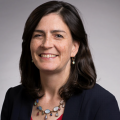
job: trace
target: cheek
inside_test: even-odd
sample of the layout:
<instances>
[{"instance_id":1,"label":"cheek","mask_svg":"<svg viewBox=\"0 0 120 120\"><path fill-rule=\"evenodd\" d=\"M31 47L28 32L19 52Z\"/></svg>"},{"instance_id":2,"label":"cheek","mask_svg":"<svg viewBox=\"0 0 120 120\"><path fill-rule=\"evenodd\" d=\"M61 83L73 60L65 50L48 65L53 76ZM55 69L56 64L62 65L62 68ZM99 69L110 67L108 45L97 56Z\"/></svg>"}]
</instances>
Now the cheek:
<instances>
[{"instance_id":1,"label":"cheek","mask_svg":"<svg viewBox=\"0 0 120 120\"><path fill-rule=\"evenodd\" d=\"M31 42L30 47L31 54L33 54L34 50L34 46Z\"/></svg>"},{"instance_id":2,"label":"cheek","mask_svg":"<svg viewBox=\"0 0 120 120\"><path fill-rule=\"evenodd\" d=\"M62 55L63 53L66 57L69 56L70 56L71 52L71 47L72 49L71 44L66 43L64 44L60 45L62 44L59 45L59 49L61 53Z\"/></svg>"},{"instance_id":3,"label":"cheek","mask_svg":"<svg viewBox=\"0 0 120 120\"><path fill-rule=\"evenodd\" d=\"M38 45L35 41L31 41L30 45L30 49L31 53L37 50L38 46Z\"/></svg>"},{"instance_id":4,"label":"cheek","mask_svg":"<svg viewBox=\"0 0 120 120\"><path fill-rule=\"evenodd\" d=\"M35 49L37 48L36 45L35 46L32 42L30 45L30 47L31 55L33 59L34 59L36 55L35 55L37 50Z\"/></svg>"},{"instance_id":5,"label":"cheek","mask_svg":"<svg viewBox=\"0 0 120 120\"><path fill-rule=\"evenodd\" d=\"M58 47L59 49L57 50L59 50L61 54L63 54L67 51L66 46L67 45L62 44L64 45L59 44Z\"/></svg>"}]
</instances>

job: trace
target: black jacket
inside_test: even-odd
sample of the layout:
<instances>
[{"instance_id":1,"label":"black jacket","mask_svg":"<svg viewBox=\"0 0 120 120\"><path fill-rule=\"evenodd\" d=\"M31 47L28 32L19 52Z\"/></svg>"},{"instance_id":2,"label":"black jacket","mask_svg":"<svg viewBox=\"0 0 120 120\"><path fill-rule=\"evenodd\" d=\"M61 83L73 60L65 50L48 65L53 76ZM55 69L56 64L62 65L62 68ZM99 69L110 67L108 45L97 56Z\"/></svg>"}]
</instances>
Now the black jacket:
<instances>
[{"instance_id":1,"label":"black jacket","mask_svg":"<svg viewBox=\"0 0 120 120\"><path fill-rule=\"evenodd\" d=\"M114 96L103 88L97 84L90 90L85 90L81 93L79 95L75 95L70 98L66 103L65 110L63 116L63 120L120 120L120 113L117 102ZM32 108L34 101L30 96L26 94L25 90L22 85L19 85L19 86L12 88L11 88L7 91L5 99L3 105L1 115L1 120L30 120L31 116Z\"/></svg>"}]
</instances>

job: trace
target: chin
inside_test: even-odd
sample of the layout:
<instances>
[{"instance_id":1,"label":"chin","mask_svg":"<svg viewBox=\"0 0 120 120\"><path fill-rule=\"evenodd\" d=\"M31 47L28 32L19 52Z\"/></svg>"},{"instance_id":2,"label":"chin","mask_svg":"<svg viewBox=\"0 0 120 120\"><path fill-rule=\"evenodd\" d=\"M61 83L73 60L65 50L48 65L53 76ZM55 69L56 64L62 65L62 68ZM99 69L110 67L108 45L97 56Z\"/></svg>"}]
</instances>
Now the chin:
<instances>
[{"instance_id":1,"label":"chin","mask_svg":"<svg viewBox=\"0 0 120 120\"><path fill-rule=\"evenodd\" d=\"M45 67L46 66L42 67L38 67L38 69L41 71L48 72L52 72L56 71L56 68L52 67L54 66L49 66Z\"/></svg>"}]
</instances>

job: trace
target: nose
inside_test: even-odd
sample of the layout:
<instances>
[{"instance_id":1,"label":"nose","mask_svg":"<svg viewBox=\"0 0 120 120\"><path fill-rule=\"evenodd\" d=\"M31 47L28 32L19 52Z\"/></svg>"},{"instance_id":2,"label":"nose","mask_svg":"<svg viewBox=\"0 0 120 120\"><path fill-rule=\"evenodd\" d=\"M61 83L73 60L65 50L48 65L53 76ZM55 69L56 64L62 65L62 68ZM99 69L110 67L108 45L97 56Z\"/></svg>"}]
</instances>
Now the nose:
<instances>
[{"instance_id":1,"label":"nose","mask_svg":"<svg viewBox=\"0 0 120 120\"><path fill-rule=\"evenodd\" d=\"M52 40L51 37L45 37L43 41L42 42L41 47L44 48L49 49L47 48L52 48L53 46Z\"/></svg>"}]
</instances>

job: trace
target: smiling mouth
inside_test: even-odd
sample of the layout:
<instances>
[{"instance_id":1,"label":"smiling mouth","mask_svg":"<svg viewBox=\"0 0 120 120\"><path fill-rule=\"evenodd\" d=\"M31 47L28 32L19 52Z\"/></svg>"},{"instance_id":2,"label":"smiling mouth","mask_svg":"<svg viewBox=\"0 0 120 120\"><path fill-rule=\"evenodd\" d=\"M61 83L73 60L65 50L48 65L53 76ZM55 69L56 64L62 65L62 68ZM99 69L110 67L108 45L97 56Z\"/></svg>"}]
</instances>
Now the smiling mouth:
<instances>
[{"instance_id":1,"label":"smiling mouth","mask_svg":"<svg viewBox=\"0 0 120 120\"><path fill-rule=\"evenodd\" d=\"M58 56L59 55L49 54L41 54L38 56L45 58L53 58Z\"/></svg>"}]
</instances>

